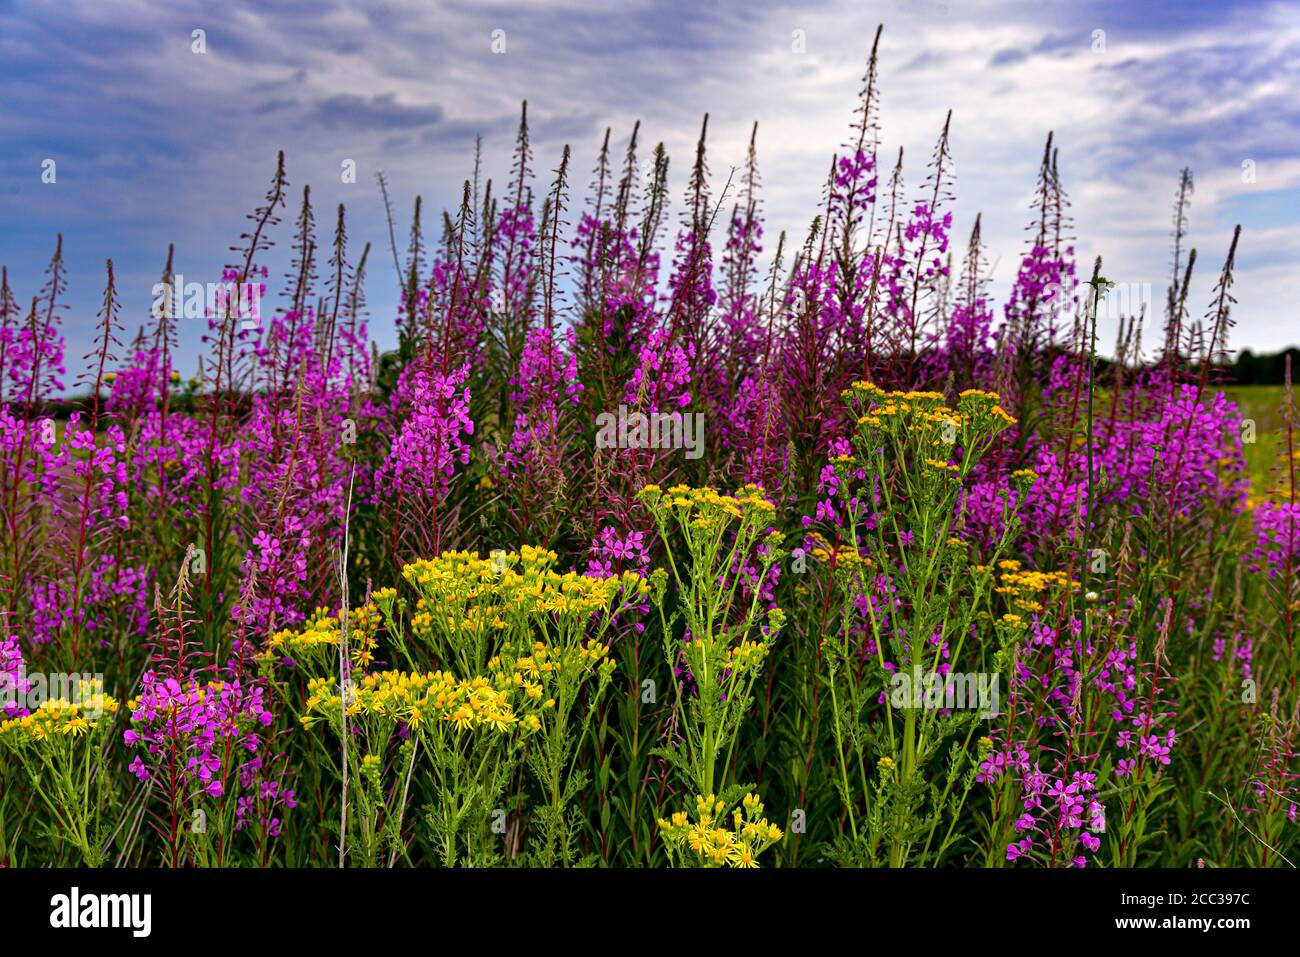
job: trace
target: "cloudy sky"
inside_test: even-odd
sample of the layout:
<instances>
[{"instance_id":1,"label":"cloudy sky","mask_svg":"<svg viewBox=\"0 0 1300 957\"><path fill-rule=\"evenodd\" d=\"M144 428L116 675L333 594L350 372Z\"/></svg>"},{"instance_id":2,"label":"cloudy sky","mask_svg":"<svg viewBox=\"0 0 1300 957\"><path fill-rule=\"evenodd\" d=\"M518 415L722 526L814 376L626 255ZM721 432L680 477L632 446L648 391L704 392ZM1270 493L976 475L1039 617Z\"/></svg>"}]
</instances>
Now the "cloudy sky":
<instances>
[{"instance_id":1,"label":"cloudy sky","mask_svg":"<svg viewBox=\"0 0 1300 957\"><path fill-rule=\"evenodd\" d=\"M948 108L956 170L955 235L964 237L980 211L996 293L1003 295L1015 271L1043 140L1055 130L1062 179L1072 201L1081 261L1102 253L1107 277L1161 297L1168 281L1171 207L1180 168L1190 165L1195 177L1190 239L1202 268L1191 299L1201 313L1237 222L1244 226L1238 257L1235 347L1269 351L1300 342L1300 305L1295 290L1300 254L1300 4L1236 0L831 0L798 3L716 0L526 2L398 0L352 4L323 0L168 0L0 0L0 255L21 302L37 292L57 232L63 232L72 279L65 325L71 355L86 351L108 258L115 260L128 329L144 320L169 241L186 278L214 279L270 181L277 150L285 149L293 191L310 182L321 223L340 200L348 205L351 241L376 245L368 291L373 328L386 329L396 300L382 207L373 173L385 170L399 215L399 242L416 193L437 210L455 203L472 166L475 135L483 135L487 175L506 176L520 100L528 99L537 169L544 179L570 143L578 171L590 170L606 126L620 149L637 118L646 143L663 140L673 159L671 185L678 210L699 122L709 112L709 163L719 184L742 159L755 120L768 237L783 229L802 237L817 204L829 159L846 137L875 25L884 22L880 69L883 153L906 150L907 184L916 189ZM191 356L203 329L196 323L183 333ZM346 160L356 161L356 184L341 182ZM41 182L47 159L56 161L56 183ZM205 30L206 53L194 53L194 30Z\"/></svg>"}]
</instances>

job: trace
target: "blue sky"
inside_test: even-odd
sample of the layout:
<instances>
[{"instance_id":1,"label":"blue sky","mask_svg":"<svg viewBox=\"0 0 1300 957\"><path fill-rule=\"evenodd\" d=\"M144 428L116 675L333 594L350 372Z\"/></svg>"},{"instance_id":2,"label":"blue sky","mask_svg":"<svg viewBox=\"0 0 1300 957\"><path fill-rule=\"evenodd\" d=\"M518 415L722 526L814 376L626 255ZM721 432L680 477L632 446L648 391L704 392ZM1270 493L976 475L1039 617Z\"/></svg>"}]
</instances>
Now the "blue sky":
<instances>
[{"instance_id":1,"label":"blue sky","mask_svg":"<svg viewBox=\"0 0 1300 957\"><path fill-rule=\"evenodd\" d=\"M1014 274L1043 140L1054 129L1083 261L1102 253L1110 279L1151 288L1158 303L1168 280L1171 206L1179 169L1191 165L1195 178L1190 240L1201 260L1190 301L1202 313L1236 221L1245 227L1238 255L1234 347L1268 351L1300 342L1300 307L1294 290L1300 258L1300 5L1263 2L1031 0L825 0L821 2L437 2L406 0L357 5L318 0L147 3L133 0L0 1L0 257L22 302L36 292L57 231L64 234L71 281L65 325L71 358L86 351L108 258L115 260L128 330L144 321L169 241L186 278L214 280L271 178L277 149L285 149L293 192L310 182L320 224L340 200L348 205L350 242L375 244L368 294L373 329L386 333L396 298L375 171L385 170L398 212L399 242L416 193L437 210L455 203L471 169L475 135L483 135L487 175L505 178L520 100L528 99L537 170L544 179L568 142L583 183L607 125L619 150L637 118L647 144L662 140L673 158L671 185L678 207L702 114L710 113L710 164L718 184L740 163L755 119L768 239L782 229L801 237L817 204L829 159L845 138L875 24L886 25L880 53L883 155L905 148L908 186L918 188L946 110L954 110L951 140L957 170L954 235L964 238L980 211L997 295L1002 296ZM203 323L182 330L185 355L196 355ZM57 162L57 183L41 183L43 160ZM356 161L357 183L341 183L341 163ZM206 54L191 51L195 29L206 30ZM492 53L493 30L505 30L505 53ZM805 51L794 51L793 31L803 31Z\"/></svg>"}]
</instances>

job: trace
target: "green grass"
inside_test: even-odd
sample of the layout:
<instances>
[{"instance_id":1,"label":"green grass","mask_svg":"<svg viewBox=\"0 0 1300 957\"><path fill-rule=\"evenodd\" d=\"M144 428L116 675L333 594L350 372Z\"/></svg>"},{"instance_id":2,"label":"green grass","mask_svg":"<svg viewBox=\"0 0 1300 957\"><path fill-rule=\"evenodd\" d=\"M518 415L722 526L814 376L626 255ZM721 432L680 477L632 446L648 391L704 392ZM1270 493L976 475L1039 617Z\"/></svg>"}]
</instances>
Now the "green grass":
<instances>
[{"instance_id":1,"label":"green grass","mask_svg":"<svg viewBox=\"0 0 1300 957\"><path fill-rule=\"evenodd\" d=\"M1234 386L1219 390L1238 405L1242 412L1243 419L1253 419L1255 423L1255 442L1243 445L1248 473L1255 488L1259 491L1272 483L1272 471L1277 463L1280 447L1285 441L1285 426L1282 410L1285 389L1280 385L1252 385L1248 386Z\"/></svg>"}]
</instances>

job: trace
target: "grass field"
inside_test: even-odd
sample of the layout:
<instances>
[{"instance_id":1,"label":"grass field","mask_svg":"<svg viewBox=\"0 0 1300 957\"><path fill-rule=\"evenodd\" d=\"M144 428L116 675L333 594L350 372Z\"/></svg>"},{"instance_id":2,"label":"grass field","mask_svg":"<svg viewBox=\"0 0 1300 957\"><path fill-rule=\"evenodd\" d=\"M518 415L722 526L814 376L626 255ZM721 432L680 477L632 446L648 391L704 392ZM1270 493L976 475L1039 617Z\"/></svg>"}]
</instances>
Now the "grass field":
<instances>
[{"instance_id":1,"label":"grass field","mask_svg":"<svg viewBox=\"0 0 1300 957\"><path fill-rule=\"evenodd\" d=\"M1236 386L1220 390L1240 407L1244 419L1253 419L1256 426L1254 443L1244 443L1244 453L1248 471L1257 494L1272 484L1273 472L1279 461L1279 447L1285 443L1285 419L1283 414L1284 388L1279 385L1252 385L1248 386Z\"/></svg>"}]
</instances>

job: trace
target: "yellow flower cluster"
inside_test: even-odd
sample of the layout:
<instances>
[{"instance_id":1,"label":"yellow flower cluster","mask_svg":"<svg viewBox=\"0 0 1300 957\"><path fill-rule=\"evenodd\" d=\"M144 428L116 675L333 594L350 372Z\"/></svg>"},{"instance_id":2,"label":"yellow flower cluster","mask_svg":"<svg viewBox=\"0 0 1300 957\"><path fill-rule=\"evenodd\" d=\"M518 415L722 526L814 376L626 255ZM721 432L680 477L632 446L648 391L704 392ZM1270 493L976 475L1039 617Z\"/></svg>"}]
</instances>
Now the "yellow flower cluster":
<instances>
[{"instance_id":1,"label":"yellow flower cluster","mask_svg":"<svg viewBox=\"0 0 1300 957\"><path fill-rule=\"evenodd\" d=\"M833 553L836 564L840 566L858 564L869 566L873 563L852 546L848 544L841 544L833 550L830 543L819 532L809 532L809 539L813 541L813 546L808 553L815 559L822 562L830 561Z\"/></svg>"},{"instance_id":2,"label":"yellow flower cluster","mask_svg":"<svg viewBox=\"0 0 1300 957\"><path fill-rule=\"evenodd\" d=\"M959 394L959 408L967 409L974 413L986 413L1004 425L1013 425L1017 421L1011 416L999 405L1000 397L996 392L968 389Z\"/></svg>"},{"instance_id":3,"label":"yellow flower cluster","mask_svg":"<svg viewBox=\"0 0 1300 957\"><path fill-rule=\"evenodd\" d=\"M965 419L960 413L945 409L923 412L921 416L921 422L939 433L939 440L945 444L951 444L960 431ZM949 436L945 440L944 436Z\"/></svg>"},{"instance_id":4,"label":"yellow flower cluster","mask_svg":"<svg viewBox=\"0 0 1300 957\"><path fill-rule=\"evenodd\" d=\"M887 394L884 390L870 382L859 380L852 383L849 389L843 390L842 396L847 399L856 396L876 401L884 398Z\"/></svg>"},{"instance_id":5,"label":"yellow flower cluster","mask_svg":"<svg viewBox=\"0 0 1300 957\"><path fill-rule=\"evenodd\" d=\"M748 640L743 640L740 644L728 650L725 666L735 675L739 675L748 670L760 667L767 656L769 651L767 643Z\"/></svg>"},{"instance_id":6,"label":"yellow flower cluster","mask_svg":"<svg viewBox=\"0 0 1300 957\"><path fill-rule=\"evenodd\" d=\"M460 730L484 728L500 732L509 730L520 721L510 702L510 687L498 688L488 678L459 679L447 672L414 673L398 671L385 671L367 675L341 693L334 678L314 678L309 682L306 712L301 723L309 727L328 717L336 716L342 706L350 719L371 718L393 723L404 722L411 730L418 730L428 722L445 722Z\"/></svg>"},{"instance_id":7,"label":"yellow flower cluster","mask_svg":"<svg viewBox=\"0 0 1300 957\"><path fill-rule=\"evenodd\" d=\"M594 641L590 641L582 645L574 647L555 647L539 642L535 643L530 654L519 658L513 662L513 673L508 680L517 687L523 688L531 699L539 697L543 685L548 686L566 675L582 675L601 666L612 670L616 665L609 657L609 645ZM495 657L489 664L489 669L495 673L504 672L504 663L500 657Z\"/></svg>"},{"instance_id":8,"label":"yellow flower cluster","mask_svg":"<svg viewBox=\"0 0 1300 957\"><path fill-rule=\"evenodd\" d=\"M256 658L261 661L272 662L287 657L296 660L316 657L323 661L336 655L342 633L342 613L332 614L325 608L319 608L297 629L282 630L272 635ZM351 647L350 656L354 664L363 668L373 663L376 641L375 636L381 621L379 609L373 601L363 606L351 610L348 617L348 642Z\"/></svg>"},{"instance_id":9,"label":"yellow flower cluster","mask_svg":"<svg viewBox=\"0 0 1300 957\"><path fill-rule=\"evenodd\" d=\"M854 382L849 389L843 391L842 396L846 398L862 398L877 402L891 400L902 403L915 403L930 405L943 402L944 398L941 393L930 391L903 391L899 390L887 391L872 383L860 380Z\"/></svg>"},{"instance_id":10,"label":"yellow flower cluster","mask_svg":"<svg viewBox=\"0 0 1300 957\"><path fill-rule=\"evenodd\" d=\"M477 552L446 552L437 558L417 561L404 567L403 576L420 594L411 622L416 631L436 626L453 633L463 631L478 633L487 628L504 629L509 611L585 615L608 610L620 593L648 594L649 583L632 571L615 577L602 578L570 572L561 574L552 568L558 557L555 552L524 546L519 553L497 551L482 559ZM375 595L381 606L395 599L396 593L390 589Z\"/></svg>"},{"instance_id":11,"label":"yellow flower cluster","mask_svg":"<svg viewBox=\"0 0 1300 957\"><path fill-rule=\"evenodd\" d=\"M959 394L957 410L946 407L943 394L931 391L887 391L871 383L859 381L843 392L844 397L862 409L857 421L859 425L891 431L905 424L916 431L922 439L932 445L951 445L966 426L1004 428L1016 421L998 405L998 394L979 390L967 390Z\"/></svg>"},{"instance_id":12,"label":"yellow flower cluster","mask_svg":"<svg viewBox=\"0 0 1300 957\"><path fill-rule=\"evenodd\" d=\"M892 393L879 405L874 407L867 413L858 418L858 424L876 428L887 427L893 422L900 422L913 412L913 401L925 401L917 398L908 399L913 396L918 397L929 394L915 393ZM933 414L928 411L923 411L923 415Z\"/></svg>"},{"instance_id":13,"label":"yellow flower cluster","mask_svg":"<svg viewBox=\"0 0 1300 957\"><path fill-rule=\"evenodd\" d=\"M60 699L43 701L37 709L24 716L0 721L0 742L16 747L65 738L78 738L86 735L106 717L111 718L119 709L119 703L96 685L86 695L79 695L76 702Z\"/></svg>"},{"instance_id":14,"label":"yellow flower cluster","mask_svg":"<svg viewBox=\"0 0 1300 957\"><path fill-rule=\"evenodd\" d=\"M449 602L441 603L421 597L416 600L415 606L416 610L410 623L418 635L430 629L440 628L451 634L461 632L476 634L488 629L499 630L505 628L507 623L498 613L498 609L485 605L460 609Z\"/></svg>"},{"instance_id":15,"label":"yellow flower cluster","mask_svg":"<svg viewBox=\"0 0 1300 957\"><path fill-rule=\"evenodd\" d=\"M738 519L744 518L747 512L764 517L775 515L775 505L765 498L759 486L751 483L740 488L732 495L724 495L712 488L694 488L684 485L673 486L665 493L658 485L648 484L639 491L638 497L652 509L659 507L676 512L678 521L684 524L691 518L701 525L710 525L723 514Z\"/></svg>"},{"instance_id":16,"label":"yellow flower cluster","mask_svg":"<svg viewBox=\"0 0 1300 957\"><path fill-rule=\"evenodd\" d=\"M593 641L576 647L556 647L537 642L529 654L509 662L497 655L488 664L489 675L462 680L448 671L410 672L391 670L366 675L341 694L336 677L311 678L303 723L306 727L338 714L341 706L352 720L371 718L390 723L404 723L414 731L431 722L447 722L459 730L482 728L505 732L518 725L531 732L541 728L540 713L557 707L554 694L564 678L577 678L579 683L599 667L611 672L615 666L608 645Z\"/></svg>"},{"instance_id":17,"label":"yellow flower cluster","mask_svg":"<svg viewBox=\"0 0 1300 957\"><path fill-rule=\"evenodd\" d=\"M926 464L930 467L937 470L946 471L956 474L960 472L960 467L954 464L934 459L927 459Z\"/></svg>"},{"instance_id":18,"label":"yellow flower cluster","mask_svg":"<svg viewBox=\"0 0 1300 957\"><path fill-rule=\"evenodd\" d=\"M1004 560L998 563L999 575L999 584L994 588L994 592L1004 596L1009 606L1020 611L1037 612L1044 608L1039 598L1046 593L1076 585L1065 572L1023 570L1020 562L1013 560ZM1012 625L1020 624L1020 616L1013 613L1005 616L1003 620ZM975 572L981 574L987 570L987 566L975 566Z\"/></svg>"},{"instance_id":19,"label":"yellow flower cluster","mask_svg":"<svg viewBox=\"0 0 1300 957\"><path fill-rule=\"evenodd\" d=\"M693 815L683 811L676 812L671 819L658 819L659 830L667 843L679 851L689 851L700 864L707 867L757 868L757 855L783 837L782 830L762 816L763 806L756 795L750 793L743 799L742 806L735 809L731 817L731 828L727 826L724 802L711 795L697 797Z\"/></svg>"}]
</instances>

